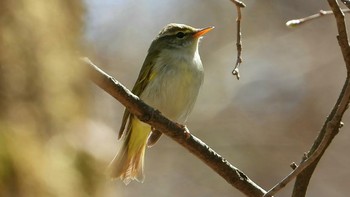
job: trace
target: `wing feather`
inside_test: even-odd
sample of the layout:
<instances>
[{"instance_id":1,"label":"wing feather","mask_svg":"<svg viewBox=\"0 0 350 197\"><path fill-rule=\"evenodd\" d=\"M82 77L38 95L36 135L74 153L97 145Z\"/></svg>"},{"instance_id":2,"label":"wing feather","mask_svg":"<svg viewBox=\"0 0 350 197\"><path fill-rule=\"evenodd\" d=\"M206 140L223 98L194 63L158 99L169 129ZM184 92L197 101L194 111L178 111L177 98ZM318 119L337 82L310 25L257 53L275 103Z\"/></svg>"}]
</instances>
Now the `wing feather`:
<instances>
[{"instance_id":1,"label":"wing feather","mask_svg":"<svg viewBox=\"0 0 350 197\"><path fill-rule=\"evenodd\" d=\"M158 57L159 53L159 51L150 51L146 57L138 77L132 90L132 91L136 96L140 96L146 87L150 80L152 80L154 76L152 76L152 72L154 63ZM124 132L125 131L126 131L125 135L129 132L131 124L131 120L133 119L133 115L131 114L127 108L126 108L122 119L122 123L119 132L118 139L119 139L123 136Z\"/></svg>"}]
</instances>

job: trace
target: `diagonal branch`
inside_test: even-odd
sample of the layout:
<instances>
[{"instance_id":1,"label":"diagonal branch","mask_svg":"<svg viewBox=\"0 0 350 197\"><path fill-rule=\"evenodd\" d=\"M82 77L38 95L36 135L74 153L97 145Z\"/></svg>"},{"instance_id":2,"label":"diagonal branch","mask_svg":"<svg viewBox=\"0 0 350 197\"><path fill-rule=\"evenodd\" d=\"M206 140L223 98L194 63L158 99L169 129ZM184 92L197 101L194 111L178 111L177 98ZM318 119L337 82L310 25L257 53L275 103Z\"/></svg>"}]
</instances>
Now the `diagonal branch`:
<instances>
[{"instance_id":1,"label":"diagonal branch","mask_svg":"<svg viewBox=\"0 0 350 197\"><path fill-rule=\"evenodd\" d=\"M312 175L319 161L323 155L325 151L334 138L338 133L343 124L341 121L344 113L348 107L349 102L350 98L350 82L349 78L350 62L350 51L344 18L344 14L340 8L335 0L328 0L329 4L332 9L332 13L335 15L339 34L337 37L346 65L347 71L347 75L345 83L337 101L330 114L324 124L319 134L309 152L305 154L299 166L298 166L288 175L271 189L268 192L265 196L269 196L274 194L281 189L293 179L297 176L292 195L294 197L300 197L305 196L308 185Z\"/></svg>"},{"instance_id":2,"label":"diagonal branch","mask_svg":"<svg viewBox=\"0 0 350 197\"><path fill-rule=\"evenodd\" d=\"M287 185L293 179L298 176L298 177L305 173L314 166L316 166L318 162L329 145L342 126L341 118L343 114L347 108L347 105L350 99L350 86L348 78L344 85L343 91L340 96L340 102L335 114L332 117L334 118L328 118L319 134L318 138L316 139L312 148L307 154L303 156L303 159L299 165L289 174L281 181L268 191L264 196L268 197L276 193ZM294 187L294 192L302 187L305 187L305 193L308 184L308 180L307 182L303 182L298 186ZM292 196L298 197L303 196L299 194L301 193L297 193ZM311 177L312 173L307 175ZM315 168L311 171L313 172Z\"/></svg>"},{"instance_id":3,"label":"diagonal branch","mask_svg":"<svg viewBox=\"0 0 350 197\"><path fill-rule=\"evenodd\" d=\"M258 197L263 196L266 192L258 185L251 180L241 171L232 165L202 141L193 135L189 134L187 128L176 123L166 118L156 110L146 104L136 96L133 94L114 78L107 74L95 65L88 59L84 58L83 60L88 67L90 74L90 79L97 85L124 105L129 111L135 115L141 120L149 124L177 142L200 159L208 166L217 173L229 183L247 196Z\"/></svg>"},{"instance_id":4,"label":"diagonal branch","mask_svg":"<svg viewBox=\"0 0 350 197\"><path fill-rule=\"evenodd\" d=\"M319 18L326 15L333 15L333 11L329 11L321 10L317 13L303 18L295 19L293 19L286 22L286 26L289 27L295 27L299 25L303 24L308 21L318 18ZM342 12L345 13L349 13L350 11L350 9L343 9Z\"/></svg>"},{"instance_id":5,"label":"diagonal branch","mask_svg":"<svg viewBox=\"0 0 350 197\"><path fill-rule=\"evenodd\" d=\"M338 36L337 37L346 66L347 76L343 88L337 101L326 121L323 126L318 136L310 150L308 156L312 154L321 145L322 139L329 135L330 135L330 139L327 143L327 147L338 132L342 124L341 121L344 113L348 107L349 102L350 98L350 80L349 76L350 70L350 48L348 43L348 39L346 27L344 19L344 14L340 8L336 0L327 0L334 14L336 20L338 32ZM312 175L315 169L325 150L324 150L320 156L297 177L294 187L292 196L295 197L305 196L308 185Z\"/></svg>"}]
</instances>

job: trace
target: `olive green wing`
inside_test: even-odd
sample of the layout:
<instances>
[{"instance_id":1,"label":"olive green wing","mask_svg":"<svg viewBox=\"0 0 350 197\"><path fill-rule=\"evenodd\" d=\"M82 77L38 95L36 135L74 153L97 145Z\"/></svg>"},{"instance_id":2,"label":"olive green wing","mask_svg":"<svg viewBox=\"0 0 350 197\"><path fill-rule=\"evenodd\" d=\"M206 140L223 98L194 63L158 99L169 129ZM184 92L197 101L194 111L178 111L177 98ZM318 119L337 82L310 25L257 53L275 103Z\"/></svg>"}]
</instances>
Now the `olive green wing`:
<instances>
[{"instance_id":1,"label":"olive green wing","mask_svg":"<svg viewBox=\"0 0 350 197\"><path fill-rule=\"evenodd\" d=\"M153 68L155 62L158 57L159 53L158 51L152 51L154 52L149 52L149 54L147 55L140 72L138 77L132 90L132 91L136 96L140 96L141 94L144 90L149 82L150 81L154 78L154 73L152 73ZM126 130L129 131L131 120L134 116L129 112L130 111L126 108L123 115L121 127L119 131L118 139L119 139L123 136L125 129L126 125L128 125Z\"/></svg>"}]
</instances>

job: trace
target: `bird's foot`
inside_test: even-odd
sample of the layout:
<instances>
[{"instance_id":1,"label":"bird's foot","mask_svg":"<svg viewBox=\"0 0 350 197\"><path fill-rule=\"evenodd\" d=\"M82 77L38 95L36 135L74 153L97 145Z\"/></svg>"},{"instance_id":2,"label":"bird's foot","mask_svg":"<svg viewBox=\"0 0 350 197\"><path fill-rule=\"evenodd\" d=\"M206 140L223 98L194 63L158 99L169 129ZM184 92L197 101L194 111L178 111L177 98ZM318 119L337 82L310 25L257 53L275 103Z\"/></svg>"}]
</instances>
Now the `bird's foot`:
<instances>
[{"instance_id":1,"label":"bird's foot","mask_svg":"<svg viewBox=\"0 0 350 197\"><path fill-rule=\"evenodd\" d=\"M178 123L175 123L180 127L181 127L184 133L185 137L186 140L190 138L191 136L191 134L186 126Z\"/></svg>"}]
</instances>

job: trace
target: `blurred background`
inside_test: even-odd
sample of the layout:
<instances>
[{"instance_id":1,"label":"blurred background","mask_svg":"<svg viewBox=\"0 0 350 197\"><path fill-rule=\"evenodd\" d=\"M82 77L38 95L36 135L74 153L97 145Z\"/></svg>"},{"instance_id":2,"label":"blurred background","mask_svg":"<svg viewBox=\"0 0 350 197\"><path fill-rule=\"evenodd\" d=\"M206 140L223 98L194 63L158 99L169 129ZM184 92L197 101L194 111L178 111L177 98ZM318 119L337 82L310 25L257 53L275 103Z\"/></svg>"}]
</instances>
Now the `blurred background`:
<instances>
[{"instance_id":1,"label":"blurred background","mask_svg":"<svg viewBox=\"0 0 350 197\"><path fill-rule=\"evenodd\" d=\"M288 28L284 25L288 20L300 18L317 13L320 9L329 10L327 2L315 0L270 0L266 1L246 0L242 19L243 61L240 69L241 77L239 81L231 74L236 58L236 23L236 8L230 1L178 0L141 0L137 1L117 0L46 1L28 0L2 0L0 7L0 108L0 196L104 196L108 197L159 196L244 196L178 144L163 136L156 146L147 150L145 162L146 179L143 184L133 182L126 186L120 181L111 182L105 178L105 170L122 143L116 140L124 107L86 78L84 67L80 65L76 57L86 55L95 63L126 86L131 89L136 79L150 44L162 27L171 22L183 23L196 27L216 26L215 30L207 34L200 44L200 55L205 68L205 80L195 107L187 122L189 130L265 189L270 188L291 171L289 164L294 161L299 162L302 156L311 146L339 94L345 79L345 67L336 38L337 32L333 15L322 17L295 28ZM307 195L312 196L344 196L349 193L350 171L350 159L347 155L350 148L349 115L345 114L343 120L345 124L321 160L312 178ZM290 184L276 196L290 196L293 184Z\"/></svg>"}]
</instances>

